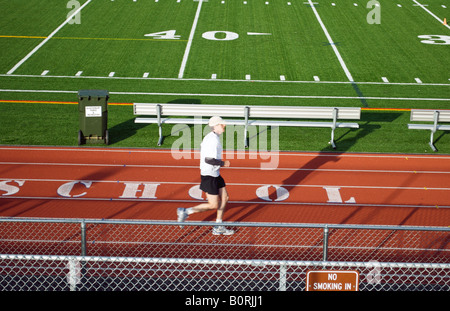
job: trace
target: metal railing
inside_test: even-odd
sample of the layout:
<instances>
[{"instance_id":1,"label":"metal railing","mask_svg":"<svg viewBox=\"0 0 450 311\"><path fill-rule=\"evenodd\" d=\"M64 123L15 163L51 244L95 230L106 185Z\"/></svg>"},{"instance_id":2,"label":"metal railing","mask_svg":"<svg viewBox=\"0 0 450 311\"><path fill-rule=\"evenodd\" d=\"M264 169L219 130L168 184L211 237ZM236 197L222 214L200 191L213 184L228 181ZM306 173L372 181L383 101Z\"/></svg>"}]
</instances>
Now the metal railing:
<instances>
[{"instance_id":1,"label":"metal railing","mask_svg":"<svg viewBox=\"0 0 450 311\"><path fill-rule=\"evenodd\" d=\"M358 270L360 277L359 290L450 290L450 228L434 227L312 224L247 223L224 223L237 232L231 236L215 236L211 234L212 222L186 222L182 229L177 222L165 221L150 221L0 218L0 289L9 290L220 290L305 290L305 272L316 269Z\"/></svg>"}]
</instances>

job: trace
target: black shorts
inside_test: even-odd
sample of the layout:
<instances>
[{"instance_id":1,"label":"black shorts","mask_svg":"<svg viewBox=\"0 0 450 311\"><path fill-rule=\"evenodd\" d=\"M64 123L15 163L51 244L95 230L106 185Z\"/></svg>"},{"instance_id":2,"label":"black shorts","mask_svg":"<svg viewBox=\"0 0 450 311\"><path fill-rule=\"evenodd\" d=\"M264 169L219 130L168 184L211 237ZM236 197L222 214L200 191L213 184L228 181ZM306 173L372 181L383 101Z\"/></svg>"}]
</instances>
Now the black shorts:
<instances>
[{"instance_id":1,"label":"black shorts","mask_svg":"<svg viewBox=\"0 0 450 311\"><path fill-rule=\"evenodd\" d=\"M200 189L205 192L212 195L218 195L219 193L219 189L225 187L226 185L224 179L219 175L218 177L208 176L203 176L202 174L201 179Z\"/></svg>"}]
</instances>

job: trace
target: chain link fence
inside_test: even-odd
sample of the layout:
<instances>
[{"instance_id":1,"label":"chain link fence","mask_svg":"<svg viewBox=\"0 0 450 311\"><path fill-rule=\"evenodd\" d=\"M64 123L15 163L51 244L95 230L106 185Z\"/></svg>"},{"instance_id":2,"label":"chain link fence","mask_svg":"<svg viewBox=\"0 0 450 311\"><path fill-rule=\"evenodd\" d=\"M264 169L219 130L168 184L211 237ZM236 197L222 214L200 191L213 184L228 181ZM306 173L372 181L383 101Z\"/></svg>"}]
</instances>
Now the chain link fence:
<instances>
[{"instance_id":1,"label":"chain link fence","mask_svg":"<svg viewBox=\"0 0 450 311\"><path fill-rule=\"evenodd\" d=\"M237 232L231 236L217 236L210 234L213 223L201 222L186 222L182 229L177 222L151 221L39 219L0 218L0 290L84 290L88 291L125 290L162 290L241 291L306 290L306 273L310 270L355 270L359 272L359 290L421 290L450 291L450 270L449 257L450 228L431 227L382 226L303 224L231 223L224 224Z\"/></svg>"}]
</instances>

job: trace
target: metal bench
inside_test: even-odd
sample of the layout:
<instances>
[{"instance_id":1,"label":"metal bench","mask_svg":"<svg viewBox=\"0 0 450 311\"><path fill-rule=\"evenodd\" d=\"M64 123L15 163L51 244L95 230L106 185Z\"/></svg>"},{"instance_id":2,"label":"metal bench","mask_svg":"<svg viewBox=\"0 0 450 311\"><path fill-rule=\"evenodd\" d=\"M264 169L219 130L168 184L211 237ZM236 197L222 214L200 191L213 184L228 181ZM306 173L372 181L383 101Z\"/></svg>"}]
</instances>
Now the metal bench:
<instances>
[{"instance_id":1,"label":"metal bench","mask_svg":"<svg viewBox=\"0 0 450 311\"><path fill-rule=\"evenodd\" d=\"M450 130L450 125L443 125L438 122L450 122L450 110L436 110L414 109L411 110L410 121L415 121L434 122L431 124L408 124L408 129L431 130L430 140L429 144L433 151L437 151L437 149L434 145L434 133L438 130Z\"/></svg>"},{"instance_id":2,"label":"metal bench","mask_svg":"<svg viewBox=\"0 0 450 311\"><path fill-rule=\"evenodd\" d=\"M359 128L359 123L337 122L343 119L360 120L361 108L357 107L318 107L286 106L222 105L178 104L134 103L134 114L138 116L150 115L157 116L152 118L144 117L137 117L134 123L149 123L158 124L159 130L159 138L158 145L162 145L162 124L207 124L210 116L218 115L226 119L227 124L244 126L244 142L246 147L248 146L247 137L247 129L249 125L258 126L280 126L303 127L324 127L331 128L331 138L330 143L335 149L334 136L334 132L336 128ZM297 119L302 119L307 120L314 119L331 120L329 121L300 121ZM180 117L190 117L188 118L178 118ZM239 118L237 119L227 119L229 118Z\"/></svg>"}]
</instances>

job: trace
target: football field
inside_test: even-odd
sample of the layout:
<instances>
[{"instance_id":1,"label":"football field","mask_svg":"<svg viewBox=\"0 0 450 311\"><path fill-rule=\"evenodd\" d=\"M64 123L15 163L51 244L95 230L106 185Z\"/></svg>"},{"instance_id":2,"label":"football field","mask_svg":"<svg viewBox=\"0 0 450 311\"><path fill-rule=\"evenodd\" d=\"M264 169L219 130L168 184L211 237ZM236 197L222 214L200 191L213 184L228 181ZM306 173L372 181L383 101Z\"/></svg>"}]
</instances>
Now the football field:
<instances>
[{"instance_id":1,"label":"football field","mask_svg":"<svg viewBox=\"0 0 450 311\"><path fill-rule=\"evenodd\" d=\"M402 83L449 83L450 60L448 56L450 41L450 27L443 25L444 16L450 12L444 0L432 0L424 7L414 0L379 1L379 24L369 24L368 19L376 7L366 8L367 0L322 0L318 2L307 1L221 0L196 1L192 0L107 0L71 1L51 0L47 1L3 1L2 6L8 9L2 24L2 37L8 52L3 54L2 73L20 75L47 75L63 77L79 76L94 77L142 77L164 79L213 79L279 81L387 82ZM62 22L73 14L67 23Z\"/></svg>"},{"instance_id":2,"label":"football field","mask_svg":"<svg viewBox=\"0 0 450 311\"><path fill-rule=\"evenodd\" d=\"M0 54L0 101L76 101L76 92L81 89L108 89L113 102L195 102L207 104L231 104L357 106L370 109L448 108L450 101L450 26L446 23L450 16L450 3L445 0L209 0L0 0L3 16L0 22L0 40L2 48Z\"/></svg>"}]
</instances>

